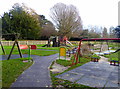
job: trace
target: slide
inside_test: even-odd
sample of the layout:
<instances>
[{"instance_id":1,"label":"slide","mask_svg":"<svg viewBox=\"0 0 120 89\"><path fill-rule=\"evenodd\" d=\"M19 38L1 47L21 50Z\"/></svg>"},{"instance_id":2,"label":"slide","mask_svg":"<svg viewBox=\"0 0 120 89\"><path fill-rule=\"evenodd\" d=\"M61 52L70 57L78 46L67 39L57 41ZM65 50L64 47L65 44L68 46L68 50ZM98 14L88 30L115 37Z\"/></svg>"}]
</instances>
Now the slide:
<instances>
[{"instance_id":1,"label":"slide","mask_svg":"<svg viewBox=\"0 0 120 89\"><path fill-rule=\"evenodd\" d=\"M66 40L66 43L70 44L72 46L74 45L70 42L71 41Z\"/></svg>"}]
</instances>

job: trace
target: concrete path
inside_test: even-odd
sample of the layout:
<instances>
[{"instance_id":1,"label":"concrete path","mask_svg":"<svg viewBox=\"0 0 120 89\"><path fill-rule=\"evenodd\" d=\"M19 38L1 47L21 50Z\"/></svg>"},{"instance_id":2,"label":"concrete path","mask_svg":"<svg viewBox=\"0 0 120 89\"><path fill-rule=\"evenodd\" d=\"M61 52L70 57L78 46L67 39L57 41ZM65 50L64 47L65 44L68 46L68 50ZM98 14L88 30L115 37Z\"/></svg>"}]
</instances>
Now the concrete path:
<instances>
[{"instance_id":1,"label":"concrete path","mask_svg":"<svg viewBox=\"0 0 120 89\"><path fill-rule=\"evenodd\" d=\"M41 56L31 55L31 58L32 56L34 60L34 64L26 70L17 78L16 82L15 82L10 86L13 87L44 87L51 86L51 82L49 70L48 68L52 62L52 61L56 60L56 59L58 56L58 54L53 54L55 55L45 56ZM13 55L12 54L11 59L18 58L18 55ZM2 60L3 59L4 59L8 56L3 56ZM27 55L22 55L25 57L27 57Z\"/></svg>"},{"instance_id":2,"label":"concrete path","mask_svg":"<svg viewBox=\"0 0 120 89\"><path fill-rule=\"evenodd\" d=\"M119 67L117 66L113 66L109 64L110 63L106 61L106 59L104 60L99 61L101 62L90 62L85 64L70 71L69 71L55 77L67 80L78 83L79 84L80 84L92 87L120 87L120 85L117 83L120 82L120 77L118 76L120 73L120 65Z\"/></svg>"},{"instance_id":3,"label":"concrete path","mask_svg":"<svg viewBox=\"0 0 120 89\"><path fill-rule=\"evenodd\" d=\"M55 63L54 63L52 67L53 68L49 70L53 72L51 73L61 73L69 68L70 67L65 67L59 64Z\"/></svg>"}]
</instances>

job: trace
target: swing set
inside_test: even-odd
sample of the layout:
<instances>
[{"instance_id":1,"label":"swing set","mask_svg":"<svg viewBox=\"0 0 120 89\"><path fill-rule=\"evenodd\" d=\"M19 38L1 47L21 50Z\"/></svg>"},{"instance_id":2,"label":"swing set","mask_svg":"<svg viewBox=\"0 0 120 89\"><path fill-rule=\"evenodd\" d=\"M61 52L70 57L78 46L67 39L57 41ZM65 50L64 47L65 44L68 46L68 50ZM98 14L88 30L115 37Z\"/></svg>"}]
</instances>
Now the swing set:
<instances>
[{"instance_id":1,"label":"swing set","mask_svg":"<svg viewBox=\"0 0 120 89\"><path fill-rule=\"evenodd\" d=\"M74 65L80 63L80 57L82 56L81 51L81 47L82 41L96 41L94 42L99 41L106 41L108 46L108 51L109 49L108 40L115 40L113 41L118 40L120 40L120 38L94 38L92 39L82 39L80 40L78 48L76 54L74 56L74 60L73 58L72 65ZM101 48L99 52L100 54L101 50ZM95 61L98 62L98 60ZM102 48L102 43L101 46ZM111 63L112 63L112 62L111 61Z\"/></svg>"},{"instance_id":2,"label":"swing set","mask_svg":"<svg viewBox=\"0 0 120 89\"><path fill-rule=\"evenodd\" d=\"M20 58L23 58L22 54L21 49L28 49L28 57L30 60L31 50L32 49L36 49L37 48L36 45L19 45L18 40L19 34L4 34L7 35L14 35L15 36L15 40L13 44L12 48L8 56L7 60L9 60L11 56L14 49L15 45L17 45L17 47L19 54ZM3 46L1 40L0 43L4 56L6 54Z\"/></svg>"}]
</instances>

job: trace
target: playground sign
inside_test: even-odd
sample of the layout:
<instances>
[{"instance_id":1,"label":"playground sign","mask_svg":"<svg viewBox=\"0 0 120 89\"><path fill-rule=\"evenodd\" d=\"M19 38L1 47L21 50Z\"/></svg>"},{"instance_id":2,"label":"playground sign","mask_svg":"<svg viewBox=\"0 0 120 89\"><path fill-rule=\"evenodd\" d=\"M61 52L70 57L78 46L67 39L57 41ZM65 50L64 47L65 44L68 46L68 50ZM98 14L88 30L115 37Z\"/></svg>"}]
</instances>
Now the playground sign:
<instances>
[{"instance_id":1,"label":"playground sign","mask_svg":"<svg viewBox=\"0 0 120 89\"><path fill-rule=\"evenodd\" d=\"M60 60L60 56L64 56L66 60L66 48L64 47L60 47L59 52L59 58Z\"/></svg>"}]
</instances>

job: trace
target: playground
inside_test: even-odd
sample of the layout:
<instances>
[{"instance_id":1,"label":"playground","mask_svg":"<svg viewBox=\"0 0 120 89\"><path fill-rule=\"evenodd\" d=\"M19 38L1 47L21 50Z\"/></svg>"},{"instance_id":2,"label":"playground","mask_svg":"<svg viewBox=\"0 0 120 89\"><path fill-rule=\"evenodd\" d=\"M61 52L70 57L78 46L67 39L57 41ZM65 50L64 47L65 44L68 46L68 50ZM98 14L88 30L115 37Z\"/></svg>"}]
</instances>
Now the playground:
<instances>
[{"instance_id":1,"label":"playground","mask_svg":"<svg viewBox=\"0 0 120 89\"><path fill-rule=\"evenodd\" d=\"M2 79L2 83L3 87L8 87L6 88L13 87L63 87L67 88L71 87L92 88L96 88L103 87L101 88L110 87L119 87L119 65L120 67L119 55L120 51L119 50L119 43L115 42L111 42L114 40L120 40L119 38L104 38L98 39L100 38L92 39L80 39L79 44L73 44L69 41L68 41L66 37L61 40L62 39L56 40L58 39L57 37L53 38L53 37L48 40L48 44L45 44L41 46L37 45L33 45L21 44L16 40L15 40L13 45L11 46L3 46L1 41L2 54L3 52L1 59L0 59L3 63L2 68L3 66L2 74L3 78ZM21 71L19 73L15 72L17 71ZM22 67L15 67L17 66L21 66ZM14 62L15 64L16 66L14 66ZM50 42L53 41L52 43Z\"/></svg>"},{"instance_id":2,"label":"playground","mask_svg":"<svg viewBox=\"0 0 120 89\"><path fill-rule=\"evenodd\" d=\"M73 85L72 86L71 82L73 83L73 82L77 84L81 84L87 86L98 88L103 87L101 88L114 87L119 87L119 58L120 60L119 51L119 42L118 44L114 43L111 43L111 44L106 41L107 42L90 42L95 45L93 49L89 49L95 54L92 54L87 51L88 55L88 56L86 55L84 51L83 51L84 56L81 56L82 52L82 49L81 50L81 53L73 55L75 60L73 61L70 60L72 59L67 59L69 60L64 62L68 62L68 65L65 65L62 63L60 63L65 61L60 60L61 62L56 61L56 63L62 64L67 67L68 66L68 69L63 72L62 73L55 68L56 64L52 66L54 67L52 68L56 69L51 71L54 73L58 72L58 74L53 74L54 77L53 78L55 84L59 86L64 87L64 84L66 83L65 80L67 81L68 84L69 85L65 85L65 86L69 87L73 87ZM82 59L86 60L86 56L88 60L89 58L90 60L88 62L84 63L85 64L81 66L80 63L81 65L83 61ZM103 39L82 39L85 40L105 40ZM72 67L74 68L69 67L70 63L72 63ZM80 41L79 48L81 45L81 48L82 48L81 44L81 42ZM82 87L84 86L76 85L75 86ZM105 39L108 40L114 40L112 39ZM75 65L79 65L79 67L77 66ZM58 83L55 83L57 82L58 80ZM68 81L72 81L70 82L68 82ZM59 84L60 81L61 84ZM80 52L80 51L76 51L79 52ZM90 43L89 41L88 43ZM64 57L63 59L65 59ZM64 67L63 69L65 69ZM96 56L97 55L99 56Z\"/></svg>"}]
</instances>

